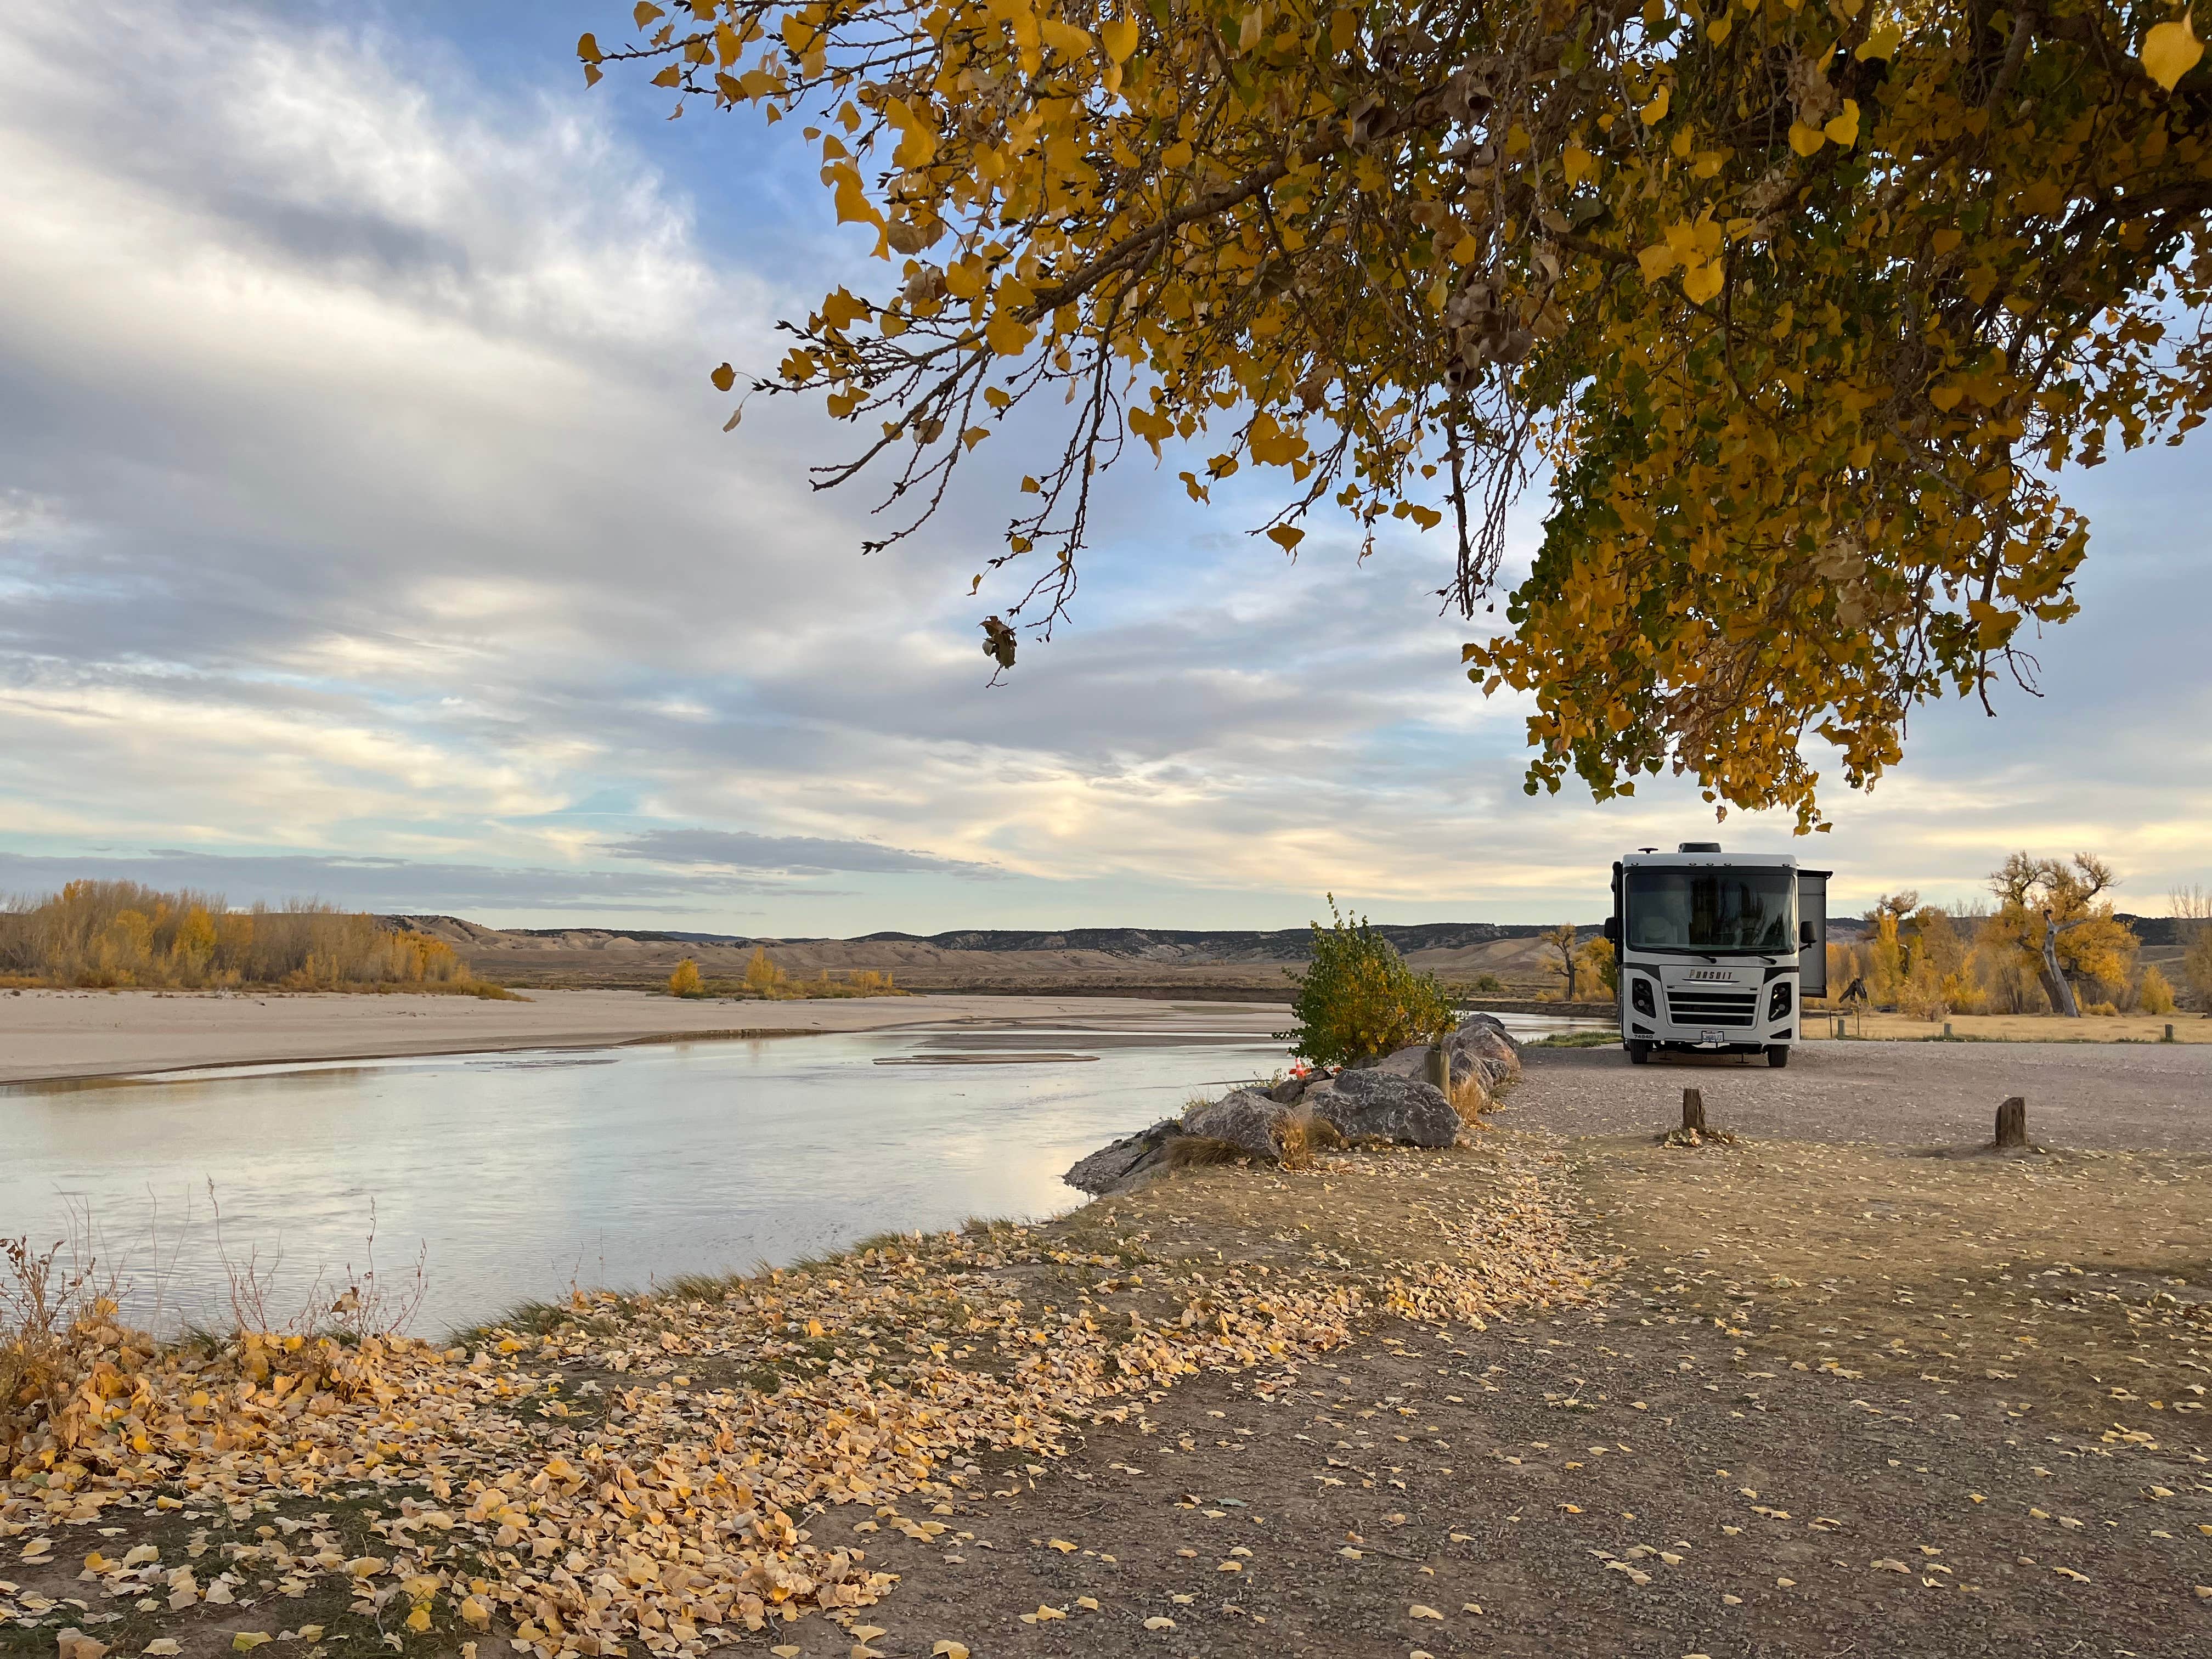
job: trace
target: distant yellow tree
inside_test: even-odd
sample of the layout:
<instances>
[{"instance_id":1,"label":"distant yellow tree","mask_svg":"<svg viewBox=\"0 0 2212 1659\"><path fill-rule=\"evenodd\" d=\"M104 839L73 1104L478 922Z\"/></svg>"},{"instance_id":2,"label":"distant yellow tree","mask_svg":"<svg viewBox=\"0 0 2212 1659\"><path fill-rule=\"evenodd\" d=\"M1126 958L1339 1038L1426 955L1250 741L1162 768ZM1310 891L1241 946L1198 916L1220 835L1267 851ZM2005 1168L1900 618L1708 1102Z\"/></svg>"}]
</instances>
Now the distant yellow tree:
<instances>
[{"instance_id":1,"label":"distant yellow tree","mask_svg":"<svg viewBox=\"0 0 2212 1659\"><path fill-rule=\"evenodd\" d=\"M2074 988L2076 980L2118 988L2126 985L2139 944L2132 932L2115 919L2111 901L2102 896L2118 879L2108 864L2090 854L2076 853L2070 863L2053 858L2038 859L2023 851L2014 854L1990 877L1991 890L2001 908L1982 930L1993 951L2033 963L2053 1012L2078 1018L2082 1012Z\"/></svg>"},{"instance_id":2,"label":"distant yellow tree","mask_svg":"<svg viewBox=\"0 0 2212 1659\"><path fill-rule=\"evenodd\" d=\"M2212 1011L2212 927L2199 927L2184 960L2184 974L2201 1007Z\"/></svg>"},{"instance_id":3,"label":"distant yellow tree","mask_svg":"<svg viewBox=\"0 0 2212 1659\"><path fill-rule=\"evenodd\" d=\"M2175 1011L2176 1004L2172 987L2160 969L2154 964L2145 968L2136 989L2136 1000L2142 1012L2152 1015L2170 1014Z\"/></svg>"},{"instance_id":4,"label":"distant yellow tree","mask_svg":"<svg viewBox=\"0 0 2212 1659\"><path fill-rule=\"evenodd\" d=\"M1875 927L1867 943L1868 963L1864 977L1871 1002L1879 1006L1896 1004L1908 972L1905 958L1905 946L1899 936L1899 911L1888 908L1887 900L1868 915Z\"/></svg>"},{"instance_id":5,"label":"distant yellow tree","mask_svg":"<svg viewBox=\"0 0 2212 1659\"><path fill-rule=\"evenodd\" d=\"M787 983L786 973L770 960L764 948L757 946L744 972L744 981L749 992L765 996L775 996L784 990Z\"/></svg>"},{"instance_id":6,"label":"distant yellow tree","mask_svg":"<svg viewBox=\"0 0 2212 1659\"><path fill-rule=\"evenodd\" d=\"M695 960L687 957L679 963L669 977L667 983L668 994L677 997L697 997L704 994L704 985L699 968Z\"/></svg>"},{"instance_id":7,"label":"distant yellow tree","mask_svg":"<svg viewBox=\"0 0 2212 1659\"><path fill-rule=\"evenodd\" d=\"M1595 937L1581 947L1579 956L1587 981L1593 985L1601 985L1609 995L1616 994L1618 982L1618 955L1612 942L1601 937Z\"/></svg>"}]
</instances>

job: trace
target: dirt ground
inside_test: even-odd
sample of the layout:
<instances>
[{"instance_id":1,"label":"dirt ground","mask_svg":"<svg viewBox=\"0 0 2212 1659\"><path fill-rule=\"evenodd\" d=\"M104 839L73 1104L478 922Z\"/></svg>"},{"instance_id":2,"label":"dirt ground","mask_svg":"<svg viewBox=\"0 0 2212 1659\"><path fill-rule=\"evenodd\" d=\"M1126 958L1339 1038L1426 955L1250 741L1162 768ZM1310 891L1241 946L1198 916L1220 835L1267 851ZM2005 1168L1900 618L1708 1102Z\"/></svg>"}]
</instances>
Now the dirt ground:
<instances>
[{"instance_id":1,"label":"dirt ground","mask_svg":"<svg viewBox=\"0 0 2212 1659\"><path fill-rule=\"evenodd\" d=\"M2087 1146L2100 1109L2085 1097L2058 1117L2063 1051L1962 1048L1971 1066L1911 1083L1899 1053L1844 1043L1835 1069L1638 1068L1598 1051L1532 1053L1528 1079L1472 1146L1438 1154L1331 1154L1304 1173L1198 1167L1066 1218L1006 1285L1032 1306L1091 1309L1209 1274L1335 1263L1347 1273L1444 1255L1436 1218L1454 1205L1487 1212L1504 1254L1521 1224L1565 1219L1594 1283L1487 1322L1368 1317L1346 1344L1193 1377L1071 1437L1064 1457L1029 1450L980 1455L981 1477L891 1504L818 1508L798 1518L819 1545L857 1547L899 1581L883 1602L744 1639L733 1650L807 1656L1535 1656L1966 1655L2196 1655L2212 1650L2212 1474L2203 1420L2212 1369L2212 1124L2179 1117L2203 1077L2153 1053L2149 1069L2124 1073L2106 1145ZM2065 1150L2015 1158L1930 1156L1913 1144L1984 1138L1987 1101L2032 1074L2031 1128ZM418 1638L333 1613L323 1653L454 1652L468 1634L443 1622ZM295 1622L264 1585L259 1615L200 1608L176 1623L186 1658L220 1652L230 1630ZM1662 1146L1666 1099L1701 1081L1712 1122L1741 1132L1735 1145ZM272 1516L192 1515L217 1553ZM2159 1127L2172 1145L2131 1152L2108 1144L2132 1124ZM1826 1133L1783 1137L1763 1127L1818 1110ZM0 1651L53 1652L46 1632L0 1633ZM161 1620L130 1622L131 1653Z\"/></svg>"},{"instance_id":2,"label":"dirt ground","mask_svg":"<svg viewBox=\"0 0 2212 1659\"><path fill-rule=\"evenodd\" d=\"M878 1543L899 1589L862 1622L877 1652L922 1655L946 1639L981 1654L1534 1655L1969 1654L2012 1641L2035 1653L2199 1654L2211 1638L2212 1488L2193 1413L2212 1340L2205 1310L2212 1182L2199 1160L1932 1161L1869 1150L1771 1146L1672 1151L1639 1135L1565 1145L1559 1170L1593 1235L1623 1256L1608 1304L1470 1328L1383 1324L1339 1354L1267 1378L1209 1376L1157 1398L1140 1423L1098 1430L1055 1467L999 1459L997 1498L957 1506L929 1540L825 1515L817 1535ZM1239 1172L1186 1172L1176 1203L1187 1214L1232 1191ZM806 1656L848 1652L845 1633L803 1626L790 1642Z\"/></svg>"},{"instance_id":3,"label":"dirt ground","mask_svg":"<svg viewBox=\"0 0 2212 1659\"><path fill-rule=\"evenodd\" d=\"M1758 1137L1930 1145L1990 1139L1997 1104L2008 1095L2025 1097L2031 1138L2057 1146L2212 1152L2212 1044L1915 1043L1848 1040L1800 1044L1785 1070L1771 1070L1761 1058L1656 1054L1648 1066L1632 1067L1619 1048L1526 1050L1528 1080L1501 1121L1584 1135L1679 1124L1681 1090L1698 1086L1712 1123Z\"/></svg>"}]
</instances>

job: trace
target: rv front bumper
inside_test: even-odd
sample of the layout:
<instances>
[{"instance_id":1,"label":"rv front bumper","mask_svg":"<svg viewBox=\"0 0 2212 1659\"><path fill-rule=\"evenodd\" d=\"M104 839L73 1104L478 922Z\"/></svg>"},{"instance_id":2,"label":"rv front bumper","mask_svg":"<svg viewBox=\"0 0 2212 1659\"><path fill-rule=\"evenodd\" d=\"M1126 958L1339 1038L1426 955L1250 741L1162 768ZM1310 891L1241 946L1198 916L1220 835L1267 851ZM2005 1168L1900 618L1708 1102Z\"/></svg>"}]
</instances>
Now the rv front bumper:
<instances>
[{"instance_id":1,"label":"rv front bumper","mask_svg":"<svg viewBox=\"0 0 2212 1659\"><path fill-rule=\"evenodd\" d=\"M1632 970L1625 977L1621 1026L1625 1038L1661 1045L1721 1051L1795 1042L1800 1035L1796 976L1789 974L1755 983L1741 977L1729 980Z\"/></svg>"}]
</instances>

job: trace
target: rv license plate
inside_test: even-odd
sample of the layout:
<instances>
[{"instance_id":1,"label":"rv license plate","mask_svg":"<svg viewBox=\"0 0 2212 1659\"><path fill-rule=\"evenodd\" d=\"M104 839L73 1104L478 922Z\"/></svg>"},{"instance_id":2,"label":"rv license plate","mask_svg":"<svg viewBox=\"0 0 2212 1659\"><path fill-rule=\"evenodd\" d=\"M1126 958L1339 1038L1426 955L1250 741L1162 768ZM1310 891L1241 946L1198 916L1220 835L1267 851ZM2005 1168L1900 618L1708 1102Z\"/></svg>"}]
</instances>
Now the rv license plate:
<instances>
[{"instance_id":1,"label":"rv license plate","mask_svg":"<svg viewBox=\"0 0 2212 1659\"><path fill-rule=\"evenodd\" d=\"M1699 1042L1701 1046L1724 1046L1726 1040L1724 1033L1716 1030L1705 1030L1701 1031Z\"/></svg>"}]
</instances>

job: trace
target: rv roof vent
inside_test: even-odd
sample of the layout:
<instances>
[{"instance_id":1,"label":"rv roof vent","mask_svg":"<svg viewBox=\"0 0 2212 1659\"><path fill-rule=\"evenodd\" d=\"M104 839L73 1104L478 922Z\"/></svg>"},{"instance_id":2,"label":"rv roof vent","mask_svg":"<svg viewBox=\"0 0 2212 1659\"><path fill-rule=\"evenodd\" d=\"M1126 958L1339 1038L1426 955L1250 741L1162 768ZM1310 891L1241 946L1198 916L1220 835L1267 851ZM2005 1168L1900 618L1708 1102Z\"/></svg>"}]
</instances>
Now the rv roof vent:
<instances>
[{"instance_id":1,"label":"rv roof vent","mask_svg":"<svg viewBox=\"0 0 2212 1659\"><path fill-rule=\"evenodd\" d=\"M1722 850L1721 844L1716 842L1685 842L1679 844L1678 852L1681 854L1719 854Z\"/></svg>"}]
</instances>

